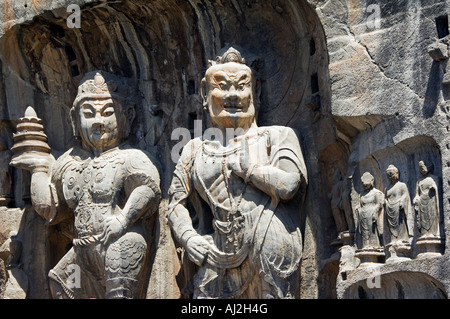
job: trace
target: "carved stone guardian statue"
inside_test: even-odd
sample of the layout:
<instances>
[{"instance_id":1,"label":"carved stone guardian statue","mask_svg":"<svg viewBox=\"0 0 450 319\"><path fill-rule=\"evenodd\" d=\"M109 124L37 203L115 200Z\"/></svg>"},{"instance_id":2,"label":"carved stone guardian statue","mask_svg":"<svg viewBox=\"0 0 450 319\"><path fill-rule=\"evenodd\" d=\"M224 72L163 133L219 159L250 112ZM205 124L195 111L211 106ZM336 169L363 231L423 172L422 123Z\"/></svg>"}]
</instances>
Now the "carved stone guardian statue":
<instances>
[{"instance_id":1,"label":"carved stone guardian statue","mask_svg":"<svg viewBox=\"0 0 450 319\"><path fill-rule=\"evenodd\" d=\"M160 199L159 176L157 168L143 151L130 147L126 140L134 117L134 107L135 91L125 80L103 71L87 73L81 82L71 112L74 135L80 139L80 144L70 149L56 160L49 152L38 129L28 139L26 131L21 132L24 137L11 164L31 172L31 199L35 210L52 225L74 214L74 233L73 246L49 273L51 291L54 298L141 298L145 296L145 286L148 282L145 273L148 266L149 254L148 233L143 224L143 219L156 211ZM28 111L28 123L40 123L34 112ZM72 276L78 276L73 284Z\"/></svg>"},{"instance_id":2,"label":"carved stone guardian statue","mask_svg":"<svg viewBox=\"0 0 450 319\"><path fill-rule=\"evenodd\" d=\"M439 204L438 181L437 177L432 174L434 167L431 162L424 161L420 161L418 166L423 177L417 182L416 189L416 194L413 201L416 214L416 219L419 236L416 243L420 252L418 257L423 257L437 254L441 254L443 245L443 240L440 233L440 213Z\"/></svg>"},{"instance_id":3,"label":"carved stone guardian statue","mask_svg":"<svg viewBox=\"0 0 450 319\"><path fill-rule=\"evenodd\" d=\"M411 249L411 244L413 233L413 228L414 224L411 201L407 185L399 181L399 170L393 165L389 165L386 171L386 174L391 184L387 188L385 194L385 214L390 236L390 241L386 246L386 247L390 254L390 256L387 261L400 260L406 258L410 259Z\"/></svg>"},{"instance_id":4,"label":"carved stone guardian statue","mask_svg":"<svg viewBox=\"0 0 450 319\"><path fill-rule=\"evenodd\" d=\"M361 195L359 204L355 210L357 222L356 243L357 248L355 256L359 258L362 263L367 262L376 262L385 255L381 240L381 237L383 233L383 228L384 194L374 187L374 177L369 172L365 172L361 177L361 181L364 189Z\"/></svg>"},{"instance_id":5,"label":"carved stone guardian statue","mask_svg":"<svg viewBox=\"0 0 450 319\"><path fill-rule=\"evenodd\" d=\"M292 129L278 126L258 127L255 120L256 91L254 74L236 49L231 48L211 63L202 82L202 97L210 115L214 135L223 137L216 140L206 137L193 139L184 147L174 173L170 191L170 202L168 220L176 240L184 249L184 253L195 266L193 280L193 298L298 298L300 261L302 256L302 241L299 229L299 206L288 204L292 198L304 194L307 181L307 173L298 138Z\"/></svg>"}]
</instances>

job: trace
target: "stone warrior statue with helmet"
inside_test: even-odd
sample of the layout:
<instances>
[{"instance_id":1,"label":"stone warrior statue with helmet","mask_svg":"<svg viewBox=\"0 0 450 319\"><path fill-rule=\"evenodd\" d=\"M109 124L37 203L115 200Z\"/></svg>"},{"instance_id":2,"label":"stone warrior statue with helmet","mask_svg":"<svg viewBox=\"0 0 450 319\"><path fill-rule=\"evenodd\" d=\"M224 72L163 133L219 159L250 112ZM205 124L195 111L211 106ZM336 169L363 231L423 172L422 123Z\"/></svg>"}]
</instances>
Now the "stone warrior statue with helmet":
<instances>
[{"instance_id":1,"label":"stone warrior statue with helmet","mask_svg":"<svg viewBox=\"0 0 450 319\"><path fill-rule=\"evenodd\" d=\"M32 203L36 211L52 225L74 215L74 233L73 246L49 273L51 291L54 298L144 298L148 279L145 275L149 258L149 233L142 220L156 211L160 200L160 182L158 170L145 152L131 147L127 142L130 126L134 118L136 93L134 88L124 79L102 71L95 71L86 74L81 83L71 111L71 117L75 136L80 140L80 144L70 149L56 160L49 152L33 152L33 142L22 148L16 142L16 153L10 165L31 171L31 193ZM69 280L74 271L74 264L79 270L79 285L73 285ZM27 119L31 122L37 122L35 114L28 112Z\"/></svg>"}]
</instances>

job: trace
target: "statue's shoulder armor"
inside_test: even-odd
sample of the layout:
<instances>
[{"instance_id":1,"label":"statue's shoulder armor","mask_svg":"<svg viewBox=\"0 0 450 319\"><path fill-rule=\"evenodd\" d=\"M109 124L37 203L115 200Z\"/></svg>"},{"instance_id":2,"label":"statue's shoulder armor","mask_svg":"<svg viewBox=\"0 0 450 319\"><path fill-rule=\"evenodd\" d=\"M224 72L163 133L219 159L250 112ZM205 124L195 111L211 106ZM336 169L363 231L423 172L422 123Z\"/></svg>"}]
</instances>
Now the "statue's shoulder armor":
<instances>
[{"instance_id":1,"label":"statue's shoulder armor","mask_svg":"<svg viewBox=\"0 0 450 319\"><path fill-rule=\"evenodd\" d=\"M52 173L53 179L61 178L65 172L69 169L75 169L78 163L81 163L83 160L83 153L79 147L73 147L64 153L58 158L53 166L52 170L53 174Z\"/></svg>"},{"instance_id":2,"label":"statue's shoulder armor","mask_svg":"<svg viewBox=\"0 0 450 319\"><path fill-rule=\"evenodd\" d=\"M160 186L160 171L161 171L159 163L149 152L140 149L134 148L126 144L121 150L120 158L124 161L124 167L126 171L127 176L127 180L133 180L138 182L138 184L146 184L150 186L155 193L160 193L159 184Z\"/></svg>"}]
</instances>

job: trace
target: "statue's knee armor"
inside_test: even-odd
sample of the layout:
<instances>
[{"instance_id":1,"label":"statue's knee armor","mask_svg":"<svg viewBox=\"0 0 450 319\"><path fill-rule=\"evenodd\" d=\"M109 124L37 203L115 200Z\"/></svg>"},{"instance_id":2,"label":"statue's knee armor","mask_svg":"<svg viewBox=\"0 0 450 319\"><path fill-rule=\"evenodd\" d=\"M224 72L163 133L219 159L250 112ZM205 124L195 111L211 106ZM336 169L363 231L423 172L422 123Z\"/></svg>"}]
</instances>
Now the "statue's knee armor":
<instances>
[{"instance_id":1,"label":"statue's knee armor","mask_svg":"<svg viewBox=\"0 0 450 319\"><path fill-rule=\"evenodd\" d=\"M128 232L109 245L106 252L105 260L106 282L106 298L136 298L137 289L141 286L140 282L143 278L142 274L145 263L147 248L147 242L141 234L134 232Z\"/></svg>"}]
</instances>

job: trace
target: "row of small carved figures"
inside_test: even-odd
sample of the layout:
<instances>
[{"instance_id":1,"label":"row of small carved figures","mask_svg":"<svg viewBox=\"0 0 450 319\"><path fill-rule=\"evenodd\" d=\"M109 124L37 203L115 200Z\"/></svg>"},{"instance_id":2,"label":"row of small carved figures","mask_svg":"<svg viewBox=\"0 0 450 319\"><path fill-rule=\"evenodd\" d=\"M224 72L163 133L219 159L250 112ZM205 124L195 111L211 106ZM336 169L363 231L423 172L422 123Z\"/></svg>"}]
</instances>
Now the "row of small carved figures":
<instances>
[{"instance_id":1,"label":"row of small carved figures","mask_svg":"<svg viewBox=\"0 0 450 319\"><path fill-rule=\"evenodd\" d=\"M356 228L355 243L360 252L366 252L373 251L375 255L378 253L383 254L383 228L384 222L388 226L390 237L386 246L391 256L409 257L413 249L411 246L414 234L414 223L417 228L419 238L415 241L420 253L440 253L443 246L443 240L441 236L437 178L432 173L433 165L424 161L419 161L419 167L423 178L417 182L416 194L411 205L411 201L407 185L399 181L399 171L394 165L390 165L386 171L387 176L391 184L387 187L385 194L374 187L374 178L369 172L363 173L361 180L364 190L360 195L359 205L355 209ZM415 217L414 216L412 207L414 207Z\"/></svg>"}]
</instances>

